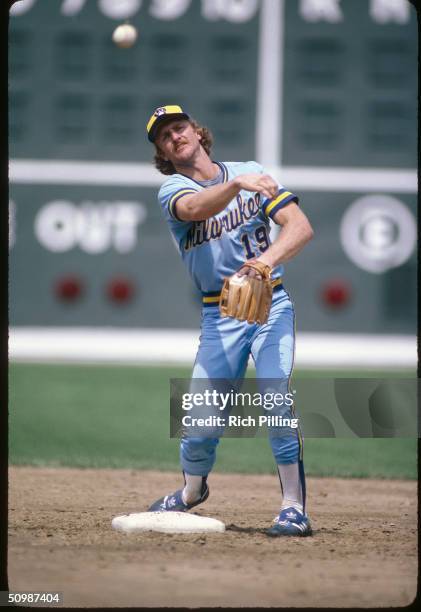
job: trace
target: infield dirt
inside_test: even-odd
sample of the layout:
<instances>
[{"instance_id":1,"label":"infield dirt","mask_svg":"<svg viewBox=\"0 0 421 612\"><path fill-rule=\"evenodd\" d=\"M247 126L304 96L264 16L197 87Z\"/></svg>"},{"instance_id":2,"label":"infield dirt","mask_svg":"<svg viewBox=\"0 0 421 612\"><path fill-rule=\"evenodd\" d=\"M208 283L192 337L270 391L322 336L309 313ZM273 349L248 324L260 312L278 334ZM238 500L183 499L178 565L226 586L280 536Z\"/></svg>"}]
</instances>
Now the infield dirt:
<instances>
[{"instance_id":1,"label":"infield dirt","mask_svg":"<svg viewBox=\"0 0 421 612\"><path fill-rule=\"evenodd\" d=\"M407 605L415 598L417 585L417 486L415 481L308 478L308 512L313 523L314 537L269 539L264 532L276 514L280 503L279 485L275 475L238 475L213 473L209 479L211 494L206 504L197 508L197 513L224 521L228 530L223 534L185 535L150 533L127 535L111 530L111 519L118 514L146 511L150 502L180 486L181 474L149 471L11 467L9 473L9 546L8 569L10 591L62 591L66 607L386 607Z\"/></svg>"}]
</instances>

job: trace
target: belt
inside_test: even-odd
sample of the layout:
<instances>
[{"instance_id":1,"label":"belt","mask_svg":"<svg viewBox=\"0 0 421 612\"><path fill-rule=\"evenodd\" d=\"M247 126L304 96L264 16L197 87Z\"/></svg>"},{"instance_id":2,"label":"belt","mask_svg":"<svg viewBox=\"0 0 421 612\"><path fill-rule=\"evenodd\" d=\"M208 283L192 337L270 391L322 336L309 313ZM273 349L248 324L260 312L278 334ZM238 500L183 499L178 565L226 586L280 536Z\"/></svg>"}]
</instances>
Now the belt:
<instances>
[{"instance_id":1,"label":"belt","mask_svg":"<svg viewBox=\"0 0 421 612\"><path fill-rule=\"evenodd\" d=\"M220 292L202 292L202 298L203 306L206 307L215 306L219 305L220 296ZM283 278L278 278L272 281L273 293L283 289Z\"/></svg>"}]
</instances>

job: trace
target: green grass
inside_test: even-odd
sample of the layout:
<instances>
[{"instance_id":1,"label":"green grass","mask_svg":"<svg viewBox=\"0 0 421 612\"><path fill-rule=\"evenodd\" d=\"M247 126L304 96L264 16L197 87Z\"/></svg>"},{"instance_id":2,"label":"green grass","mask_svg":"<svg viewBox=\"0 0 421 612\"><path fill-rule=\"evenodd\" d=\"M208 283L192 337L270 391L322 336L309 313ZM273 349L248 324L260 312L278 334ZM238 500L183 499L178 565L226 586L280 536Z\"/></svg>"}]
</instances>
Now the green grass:
<instances>
[{"instance_id":1,"label":"green grass","mask_svg":"<svg viewBox=\"0 0 421 612\"><path fill-rule=\"evenodd\" d=\"M179 440L169 438L169 378L188 378L191 369L179 367L143 367L18 364L9 364L9 435L10 463L18 465L55 465L89 467L120 467L154 469L179 469L178 454ZM417 478L417 439L326 439L308 438L305 443L305 458L306 470L309 475L363 477ZM222 439L218 449L216 471L260 473L274 472L274 463L267 440L262 437L251 439ZM335 376L333 372L297 372L296 376ZM363 376L356 372L341 373L337 376ZM379 372L364 372L366 376L381 377ZM395 374L409 376L409 372Z\"/></svg>"}]
</instances>

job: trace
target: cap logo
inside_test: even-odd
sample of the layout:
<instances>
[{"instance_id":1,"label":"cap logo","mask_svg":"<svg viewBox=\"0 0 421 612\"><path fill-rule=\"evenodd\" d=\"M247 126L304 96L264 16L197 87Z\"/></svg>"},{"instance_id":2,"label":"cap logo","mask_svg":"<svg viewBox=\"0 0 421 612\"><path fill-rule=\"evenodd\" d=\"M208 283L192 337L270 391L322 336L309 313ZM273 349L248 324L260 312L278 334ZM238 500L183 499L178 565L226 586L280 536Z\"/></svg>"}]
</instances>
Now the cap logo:
<instances>
[{"instance_id":1,"label":"cap logo","mask_svg":"<svg viewBox=\"0 0 421 612\"><path fill-rule=\"evenodd\" d=\"M149 120L147 124L146 128L148 135L148 139L152 142L154 142L155 133L157 127L161 121L161 117L168 115L171 119L172 115L174 118L181 117L188 119L188 115L184 112L180 106L176 105L167 105L165 106L156 108Z\"/></svg>"}]
</instances>

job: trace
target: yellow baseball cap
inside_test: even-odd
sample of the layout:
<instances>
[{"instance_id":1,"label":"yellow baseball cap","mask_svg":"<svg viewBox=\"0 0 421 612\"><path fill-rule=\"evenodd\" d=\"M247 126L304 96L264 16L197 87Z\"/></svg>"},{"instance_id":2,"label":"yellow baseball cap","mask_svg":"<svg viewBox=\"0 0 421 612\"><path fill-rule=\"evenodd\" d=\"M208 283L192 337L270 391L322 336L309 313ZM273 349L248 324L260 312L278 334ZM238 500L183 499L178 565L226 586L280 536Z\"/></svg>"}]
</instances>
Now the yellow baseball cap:
<instances>
[{"instance_id":1,"label":"yellow baseball cap","mask_svg":"<svg viewBox=\"0 0 421 612\"><path fill-rule=\"evenodd\" d=\"M146 128L149 142L154 142L159 125L163 122L172 119L190 119L189 115L183 111L181 107L177 105L169 105L165 106L159 107L154 111L148 122Z\"/></svg>"}]
</instances>

